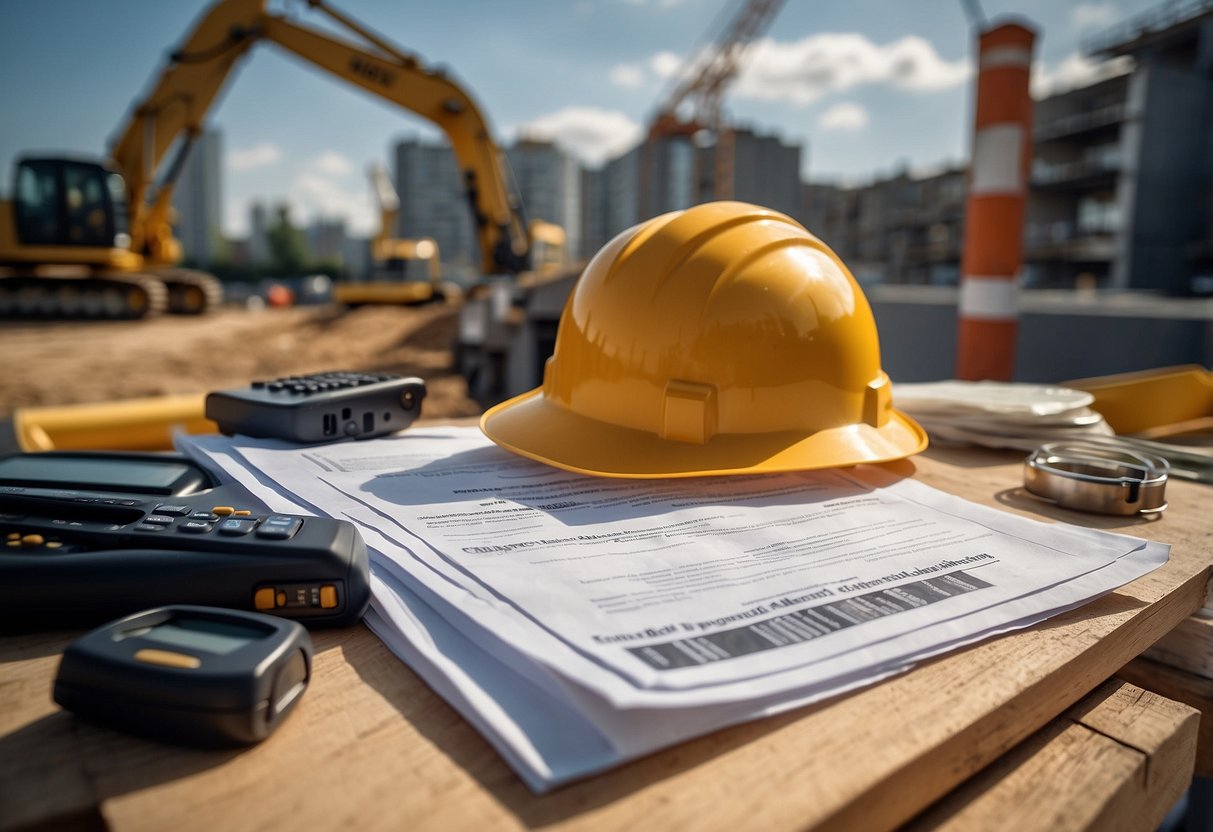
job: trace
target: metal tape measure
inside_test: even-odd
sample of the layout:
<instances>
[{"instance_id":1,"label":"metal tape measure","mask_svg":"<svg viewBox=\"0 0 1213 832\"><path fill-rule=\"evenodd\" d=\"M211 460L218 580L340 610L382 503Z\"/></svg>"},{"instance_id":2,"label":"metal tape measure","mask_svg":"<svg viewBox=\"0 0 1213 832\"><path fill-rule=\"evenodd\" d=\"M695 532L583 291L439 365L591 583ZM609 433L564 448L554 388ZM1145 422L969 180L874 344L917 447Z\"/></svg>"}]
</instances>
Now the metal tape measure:
<instances>
[{"instance_id":1,"label":"metal tape measure","mask_svg":"<svg viewBox=\"0 0 1213 832\"><path fill-rule=\"evenodd\" d=\"M1164 458L1137 450L1119 449L1075 442L1061 442L1042 445L1025 460L1024 486L1030 493L1068 508L1096 513L1116 515L1155 514L1165 510L1167 506L1164 495L1169 466Z\"/></svg>"}]
</instances>

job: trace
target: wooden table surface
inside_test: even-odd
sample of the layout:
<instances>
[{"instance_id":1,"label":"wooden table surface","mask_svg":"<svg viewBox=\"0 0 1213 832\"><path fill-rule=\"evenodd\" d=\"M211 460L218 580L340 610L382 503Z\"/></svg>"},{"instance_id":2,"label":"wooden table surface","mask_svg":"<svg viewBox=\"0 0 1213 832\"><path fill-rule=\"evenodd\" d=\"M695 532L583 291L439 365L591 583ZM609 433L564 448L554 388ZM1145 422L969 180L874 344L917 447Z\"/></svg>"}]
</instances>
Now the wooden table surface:
<instances>
[{"instance_id":1,"label":"wooden table surface","mask_svg":"<svg viewBox=\"0 0 1213 832\"><path fill-rule=\"evenodd\" d=\"M891 680L831 701L711 734L538 798L530 793L476 732L363 627L313 633L317 650L312 685L293 715L270 740L244 751L197 751L166 746L95 727L58 710L49 697L59 653L75 633L0 637L0 829L47 824L138 830L335 828L435 830L545 827L611 829L884 829L902 825L1064 714L1205 603L1213 555L1213 490L1177 480L1168 485L1169 509L1160 520L1088 516L1041 503L1021 490L1021 455L937 447L898 468L938 488L1015 513L1088 525L1172 543L1169 563L1118 591L1032 628L948 654ZM1195 725L1182 713L1173 720L1194 735Z\"/></svg>"}]
</instances>

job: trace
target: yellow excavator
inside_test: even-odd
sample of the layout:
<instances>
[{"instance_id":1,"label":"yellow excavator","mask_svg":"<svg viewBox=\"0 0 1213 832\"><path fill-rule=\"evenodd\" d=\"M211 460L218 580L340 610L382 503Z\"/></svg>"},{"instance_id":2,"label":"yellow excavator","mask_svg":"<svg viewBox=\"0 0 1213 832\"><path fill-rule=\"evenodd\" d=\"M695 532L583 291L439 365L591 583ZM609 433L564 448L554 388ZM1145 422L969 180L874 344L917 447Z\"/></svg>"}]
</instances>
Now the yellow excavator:
<instances>
[{"instance_id":1,"label":"yellow excavator","mask_svg":"<svg viewBox=\"0 0 1213 832\"><path fill-rule=\"evenodd\" d=\"M19 160L13 201L0 204L0 316L140 317L167 307L180 311L204 311L217 285L200 274L173 268L181 249L171 230L171 197L174 183L194 139L202 132L204 119L236 64L259 42L268 42L353 85L431 121L446 133L457 160L474 221L485 275L518 275L531 269L532 240L502 154L478 106L461 86L322 0L306 2L354 38L349 42L269 10L267 0L221 0L208 8L162 70L148 95L136 103L106 162L56 158ZM554 228L539 222L542 237L558 236ZM174 147L174 160L161 170Z\"/></svg>"},{"instance_id":2,"label":"yellow excavator","mask_svg":"<svg viewBox=\"0 0 1213 832\"><path fill-rule=\"evenodd\" d=\"M368 304L391 305L413 305L446 299L452 289L443 285L440 251L436 241L432 238L400 239L394 236L400 205L399 197L384 167L376 162L368 166L368 175L379 216L379 229L370 242L370 281L342 281L334 284L332 299L336 303L352 306Z\"/></svg>"},{"instance_id":3,"label":"yellow excavator","mask_svg":"<svg viewBox=\"0 0 1213 832\"><path fill-rule=\"evenodd\" d=\"M113 148L110 162L59 159L23 160L18 165L16 200L0 205L0 269L16 265L18 273L0 271L0 309L42 305L43 315L62 311L85 284L105 294L104 317L139 317L167 304L165 285L146 274L147 263L174 263L176 241L171 234L170 203L173 182L193 138L201 134L205 117L237 62L257 43L266 41L364 90L431 121L443 130L451 143L474 220L483 275L531 276L534 256L546 270L563 257L563 229L540 221L525 223L504 156L493 139L489 125L470 95L444 73L424 67L419 60L321 0L307 1L357 41L350 42L268 10L268 0L221 0L207 9L163 69L150 93L133 107L130 121ZM26 409L11 416L16 443L25 450L68 448L146 449L171 447L171 426L182 423L195 431L211 427L202 417L203 394L102 404ZM157 184L155 176L174 145L177 155ZM78 182L80 195L67 193Z\"/></svg>"}]
</instances>

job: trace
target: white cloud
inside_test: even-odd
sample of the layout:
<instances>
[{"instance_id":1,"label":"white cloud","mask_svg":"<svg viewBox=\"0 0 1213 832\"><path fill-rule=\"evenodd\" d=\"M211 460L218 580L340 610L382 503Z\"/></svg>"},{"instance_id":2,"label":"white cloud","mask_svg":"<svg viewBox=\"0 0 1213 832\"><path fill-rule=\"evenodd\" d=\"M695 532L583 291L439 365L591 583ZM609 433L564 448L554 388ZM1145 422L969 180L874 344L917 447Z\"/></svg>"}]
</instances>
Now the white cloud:
<instances>
[{"instance_id":1,"label":"white cloud","mask_svg":"<svg viewBox=\"0 0 1213 832\"><path fill-rule=\"evenodd\" d=\"M343 176L351 172L354 168L352 162L346 157L334 151L327 150L313 160L311 165L317 172L338 176Z\"/></svg>"},{"instance_id":2,"label":"white cloud","mask_svg":"<svg viewBox=\"0 0 1213 832\"><path fill-rule=\"evenodd\" d=\"M590 107L569 107L543 116L511 131L515 136L549 140L561 146L587 164L596 165L627 150L639 141L642 133L642 126L622 112Z\"/></svg>"},{"instance_id":3,"label":"white cloud","mask_svg":"<svg viewBox=\"0 0 1213 832\"><path fill-rule=\"evenodd\" d=\"M677 75L684 65L683 59L675 53L664 51L655 54L643 62L617 65L609 72L609 79L616 85L631 89L636 89L646 85L654 85L659 82L667 80Z\"/></svg>"},{"instance_id":4,"label":"white cloud","mask_svg":"<svg viewBox=\"0 0 1213 832\"><path fill-rule=\"evenodd\" d=\"M757 41L749 52L734 89L736 96L762 100L808 104L829 93L844 91L863 85L886 84L903 89L925 91L946 89L962 84L971 74L971 65L967 58L951 61L942 58L927 39L911 35L883 45L875 44L859 33L821 33L793 42L780 42L767 38Z\"/></svg>"},{"instance_id":5,"label":"white cloud","mask_svg":"<svg viewBox=\"0 0 1213 832\"><path fill-rule=\"evenodd\" d=\"M646 81L646 75L643 69L635 65L623 64L615 66L611 69L608 76L610 81L619 86L630 89L638 88L644 85Z\"/></svg>"},{"instance_id":6,"label":"white cloud","mask_svg":"<svg viewBox=\"0 0 1213 832\"><path fill-rule=\"evenodd\" d=\"M665 79L674 76L683 64L683 59L677 55L667 51L663 51L652 56L648 62L648 68L659 78Z\"/></svg>"},{"instance_id":7,"label":"white cloud","mask_svg":"<svg viewBox=\"0 0 1213 832\"><path fill-rule=\"evenodd\" d=\"M280 148L272 143L262 143L252 147L233 151L228 156L228 165L231 170L243 172L274 164L280 160L282 154Z\"/></svg>"},{"instance_id":8,"label":"white cloud","mask_svg":"<svg viewBox=\"0 0 1213 832\"><path fill-rule=\"evenodd\" d=\"M825 130L853 132L861 130L869 124L869 117L867 112L863 107L851 102L841 102L832 106L821 115L818 122L820 127Z\"/></svg>"},{"instance_id":9,"label":"white cloud","mask_svg":"<svg viewBox=\"0 0 1213 832\"><path fill-rule=\"evenodd\" d=\"M1076 6L1071 12L1070 18L1073 25L1079 29L1098 28L1110 26L1120 18L1120 13L1113 3L1082 3Z\"/></svg>"},{"instance_id":10,"label":"white cloud","mask_svg":"<svg viewBox=\"0 0 1213 832\"><path fill-rule=\"evenodd\" d=\"M1033 65L1031 87L1032 95L1037 98L1087 86L1101 80L1124 74L1131 71L1133 66L1132 59L1127 56L1121 56L1107 61L1099 62L1093 61L1078 52L1073 52L1054 67L1050 68L1039 62Z\"/></svg>"},{"instance_id":11,"label":"white cloud","mask_svg":"<svg viewBox=\"0 0 1213 832\"><path fill-rule=\"evenodd\" d=\"M308 170L298 175L292 185L288 196L297 222L309 223L318 219L345 219L348 233L358 236L366 236L377 230L378 216L371 203L371 196L367 186L354 187L324 174Z\"/></svg>"},{"instance_id":12,"label":"white cloud","mask_svg":"<svg viewBox=\"0 0 1213 832\"><path fill-rule=\"evenodd\" d=\"M305 224L321 219L343 219L347 226L347 233L357 236L365 236L377 231L379 220L378 213L372 203L372 195L364 178L356 174L355 167L348 158L334 151L326 151L306 162L290 186L288 197L296 221Z\"/></svg>"}]
</instances>

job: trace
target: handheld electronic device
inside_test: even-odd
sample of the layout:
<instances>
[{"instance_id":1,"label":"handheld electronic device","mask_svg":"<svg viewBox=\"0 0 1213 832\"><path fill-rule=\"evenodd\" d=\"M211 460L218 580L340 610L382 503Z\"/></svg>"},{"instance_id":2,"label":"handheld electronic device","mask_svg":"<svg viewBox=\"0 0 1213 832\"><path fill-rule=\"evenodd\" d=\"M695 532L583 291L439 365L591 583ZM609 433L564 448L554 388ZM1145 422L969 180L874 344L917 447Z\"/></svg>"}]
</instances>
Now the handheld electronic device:
<instances>
[{"instance_id":1,"label":"handheld electronic device","mask_svg":"<svg viewBox=\"0 0 1213 832\"><path fill-rule=\"evenodd\" d=\"M64 652L54 684L54 700L64 708L86 718L155 739L204 746L250 744L266 738L295 706L309 682L313 647L307 632L298 623L266 615L197 606L169 606L148 610L105 625L74 640Z\"/></svg>"},{"instance_id":2,"label":"handheld electronic device","mask_svg":"<svg viewBox=\"0 0 1213 832\"><path fill-rule=\"evenodd\" d=\"M367 548L354 526L346 521L262 511L239 484L218 485L209 474L186 458L173 455L51 452L0 457L0 629L27 629L94 623L159 604L196 604L271 613L313 625L347 625L358 621L370 601Z\"/></svg>"},{"instance_id":3,"label":"handheld electronic device","mask_svg":"<svg viewBox=\"0 0 1213 832\"><path fill-rule=\"evenodd\" d=\"M369 373L344 371L301 376L291 376L265 381L254 381L248 388L211 392L205 400L206 417L216 422L223 433L280 439L301 443L331 442L345 438L365 439L388 434L407 428L420 412L427 388L421 379L385 373Z\"/></svg>"}]
</instances>

